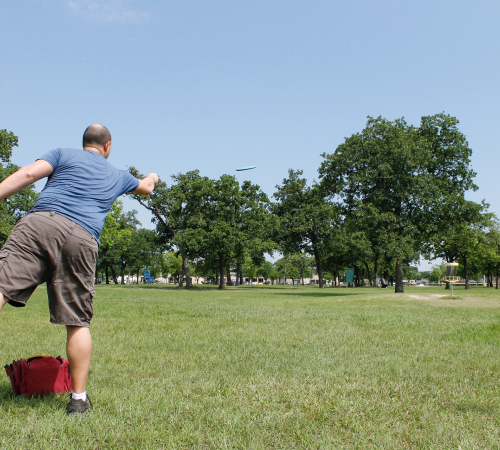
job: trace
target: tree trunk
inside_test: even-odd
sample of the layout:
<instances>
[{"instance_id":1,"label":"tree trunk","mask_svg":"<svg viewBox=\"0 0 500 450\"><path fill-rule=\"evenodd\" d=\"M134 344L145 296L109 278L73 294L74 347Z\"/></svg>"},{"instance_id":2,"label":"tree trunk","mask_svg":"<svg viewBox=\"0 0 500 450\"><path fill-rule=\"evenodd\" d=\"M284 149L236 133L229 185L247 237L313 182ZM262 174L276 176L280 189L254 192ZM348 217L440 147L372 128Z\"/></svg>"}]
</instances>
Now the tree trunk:
<instances>
[{"instance_id":1,"label":"tree trunk","mask_svg":"<svg viewBox=\"0 0 500 450\"><path fill-rule=\"evenodd\" d=\"M469 279L469 275L467 258L465 255L463 258L464 266L465 284L465 288L466 290L470 289Z\"/></svg>"},{"instance_id":2,"label":"tree trunk","mask_svg":"<svg viewBox=\"0 0 500 450\"><path fill-rule=\"evenodd\" d=\"M283 286L287 285L286 284L286 268L287 260L285 255L284 268L284 277Z\"/></svg>"},{"instance_id":3,"label":"tree trunk","mask_svg":"<svg viewBox=\"0 0 500 450\"><path fill-rule=\"evenodd\" d=\"M219 254L219 289L224 289L225 287L224 268L224 256L223 254Z\"/></svg>"},{"instance_id":4,"label":"tree trunk","mask_svg":"<svg viewBox=\"0 0 500 450\"><path fill-rule=\"evenodd\" d=\"M178 286L179 288L183 288L183 280L185 277L186 287L187 288L193 288L189 268L189 262L187 254L183 248L179 247L178 246L182 261L182 273L180 279L179 285Z\"/></svg>"},{"instance_id":5,"label":"tree trunk","mask_svg":"<svg viewBox=\"0 0 500 450\"><path fill-rule=\"evenodd\" d=\"M496 285L495 289L498 289L499 285L499 276L500 268L500 264L497 265L496 276L496 281L495 285Z\"/></svg>"},{"instance_id":6,"label":"tree trunk","mask_svg":"<svg viewBox=\"0 0 500 450\"><path fill-rule=\"evenodd\" d=\"M237 262L236 271L236 285L241 285L243 284L242 280L241 267L241 263L239 262Z\"/></svg>"},{"instance_id":7,"label":"tree trunk","mask_svg":"<svg viewBox=\"0 0 500 450\"><path fill-rule=\"evenodd\" d=\"M112 274L113 280L115 284L118 284L117 275L115 269L113 265L110 266L110 267Z\"/></svg>"},{"instance_id":8,"label":"tree trunk","mask_svg":"<svg viewBox=\"0 0 500 450\"><path fill-rule=\"evenodd\" d=\"M446 266L446 277L450 277L452 272L452 270L451 266ZM445 290L449 290L451 289L449 281L446 281ZM448 259L447 260L447 262L450 262Z\"/></svg>"},{"instance_id":9,"label":"tree trunk","mask_svg":"<svg viewBox=\"0 0 500 450\"><path fill-rule=\"evenodd\" d=\"M125 264L121 264L121 284L125 284L125 272L126 266Z\"/></svg>"},{"instance_id":10,"label":"tree trunk","mask_svg":"<svg viewBox=\"0 0 500 450\"><path fill-rule=\"evenodd\" d=\"M106 284L110 284L109 281L109 267L107 263L105 267Z\"/></svg>"},{"instance_id":11,"label":"tree trunk","mask_svg":"<svg viewBox=\"0 0 500 450\"><path fill-rule=\"evenodd\" d=\"M378 270L378 255L375 255L374 260L374 276L375 280L374 283L374 287L379 287ZM371 283L371 278L370 281Z\"/></svg>"},{"instance_id":12,"label":"tree trunk","mask_svg":"<svg viewBox=\"0 0 500 450\"><path fill-rule=\"evenodd\" d=\"M396 262L396 280L395 293L402 293L404 292L403 279L403 264L401 259L397 257Z\"/></svg>"},{"instance_id":13,"label":"tree trunk","mask_svg":"<svg viewBox=\"0 0 500 450\"><path fill-rule=\"evenodd\" d=\"M316 265L319 281L319 288L324 288L324 283L321 264L319 253L316 251L315 250L314 254Z\"/></svg>"},{"instance_id":14,"label":"tree trunk","mask_svg":"<svg viewBox=\"0 0 500 450\"><path fill-rule=\"evenodd\" d=\"M368 279L370 283L370 287L372 287L372 273L370 272L370 268L366 262L363 262L364 266L365 265L367 276L368 274Z\"/></svg>"},{"instance_id":15,"label":"tree trunk","mask_svg":"<svg viewBox=\"0 0 500 450\"><path fill-rule=\"evenodd\" d=\"M229 260L226 264L226 272L227 286L233 286L234 284L231 279L230 268Z\"/></svg>"}]
</instances>

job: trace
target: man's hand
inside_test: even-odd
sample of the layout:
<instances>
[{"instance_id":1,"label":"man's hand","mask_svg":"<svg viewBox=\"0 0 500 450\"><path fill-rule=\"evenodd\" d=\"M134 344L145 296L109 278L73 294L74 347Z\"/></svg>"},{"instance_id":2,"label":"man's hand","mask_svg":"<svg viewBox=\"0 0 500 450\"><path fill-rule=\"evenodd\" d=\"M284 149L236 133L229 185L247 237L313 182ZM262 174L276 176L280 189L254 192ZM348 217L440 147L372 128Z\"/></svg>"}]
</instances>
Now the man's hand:
<instances>
[{"instance_id":1,"label":"man's hand","mask_svg":"<svg viewBox=\"0 0 500 450\"><path fill-rule=\"evenodd\" d=\"M157 174L155 173L151 173L147 175L147 177L151 177L153 179L155 186L158 183L159 179Z\"/></svg>"}]
</instances>

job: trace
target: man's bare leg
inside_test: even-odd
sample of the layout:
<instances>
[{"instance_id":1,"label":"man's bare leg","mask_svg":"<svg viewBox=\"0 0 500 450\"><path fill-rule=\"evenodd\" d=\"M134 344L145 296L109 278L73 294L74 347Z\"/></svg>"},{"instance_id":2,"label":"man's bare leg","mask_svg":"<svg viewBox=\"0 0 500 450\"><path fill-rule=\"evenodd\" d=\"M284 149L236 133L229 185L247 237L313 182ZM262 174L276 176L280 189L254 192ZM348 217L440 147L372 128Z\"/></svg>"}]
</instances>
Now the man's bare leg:
<instances>
[{"instance_id":1,"label":"man's bare leg","mask_svg":"<svg viewBox=\"0 0 500 450\"><path fill-rule=\"evenodd\" d=\"M67 324L67 355L70 367L73 385L73 392L76 394L84 393L86 391L86 387L91 360L92 350L92 340L89 328L85 327L69 326Z\"/></svg>"},{"instance_id":2,"label":"man's bare leg","mask_svg":"<svg viewBox=\"0 0 500 450\"><path fill-rule=\"evenodd\" d=\"M2 294L0 292L0 310L1 310L3 306L9 302L9 299Z\"/></svg>"}]
</instances>

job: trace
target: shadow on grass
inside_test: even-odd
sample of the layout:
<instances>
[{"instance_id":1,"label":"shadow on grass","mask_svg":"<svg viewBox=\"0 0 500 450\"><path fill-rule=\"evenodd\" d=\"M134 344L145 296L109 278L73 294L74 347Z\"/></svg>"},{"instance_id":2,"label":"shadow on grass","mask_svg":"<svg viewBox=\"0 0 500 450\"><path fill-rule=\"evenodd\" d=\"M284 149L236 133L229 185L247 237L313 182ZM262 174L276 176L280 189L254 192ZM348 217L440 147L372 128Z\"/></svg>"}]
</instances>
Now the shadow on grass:
<instances>
[{"instance_id":1,"label":"shadow on grass","mask_svg":"<svg viewBox=\"0 0 500 450\"><path fill-rule=\"evenodd\" d=\"M445 405L441 406L441 409L453 410L461 414L474 413L485 415L498 415L498 408L493 406L488 405L484 405L473 403L462 402L460 403L453 403L449 405Z\"/></svg>"},{"instance_id":2,"label":"shadow on grass","mask_svg":"<svg viewBox=\"0 0 500 450\"><path fill-rule=\"evenodd\" d=\"M114 289L125 289L160 290L200 292L207 291L217 291L221 292L228 291L251 291L255 292L263 290L270 293L281 295L298 295L308 297L340 297L366 295L367 291L381 291L370 287L359 287L354 289L350 288L330 288L320 289L316 287L301 286L300 288L289 286L285 287L276 285L266 286L253 286L249 285L227 286L224 289L220 290L217 285L196 285L191 288L180 288L176 285L171 284L167 285L163 284L155 285L142 284L138 285L137 284L131 285L100 284L99 286Z\"/></svg>"},{"instance_id":3,"label":"shadow on grass","mask_svg":"<svg viewBox=\"0 0 500 450\"><path fill-rule=\"evenodd\" d=\"M187 288L185 287L179 288L177 284L138 284L140 285L135 284L131 285L123 284L99 284L95 286L100 286L108 288L117 289L121 288L128 289L138 289L161 290L180 290L191 291L214 290L218 289L218 285L196 285L191 288ZM228 287L225 289L238 289L235 287Z\"/></svg>"},{"instance_id":4,"label":"shadow on grass","mask_svg":"<svg viewBox=\"0 0 500 450\"><path fill-rule=\"evenodd\" d=\"M272 294L281 295L287 295L291 296L295 295L303 297L318 297L322 298L327 297L342 297L351 296L366 295L366 291L355 290L351 290L347 292L345 289L339 289L335 290L331 289L327 289L311 291L307 291L299 289L292 289L294 288L286 289L276 290Z\"/></svg>"},{"instance_id":5,"label":"shadow on grass","mask_svg":"<svg viewBox=\"0 0 500 450\"><path fill-rule=\"evenodd\" d=\"M0 405L2 405L2 410L9 406L16 409L43 409L45 413L48 407L49 410L65 410L69 398L69 394L50 394L43 397L26 397L14 394L10 383L0 383Z\"/></svg>"},{"instance_id":6,"label":"shadow on grass","mask_svg":"<svg viewBox=\"0 0 500 450\"><path fill-rule=\"evenodd\" d=\"M0 400L11 400L15 398L15 394L13 392L11 384L1 383L0 386Z\"/></svg>"}]
</instances>

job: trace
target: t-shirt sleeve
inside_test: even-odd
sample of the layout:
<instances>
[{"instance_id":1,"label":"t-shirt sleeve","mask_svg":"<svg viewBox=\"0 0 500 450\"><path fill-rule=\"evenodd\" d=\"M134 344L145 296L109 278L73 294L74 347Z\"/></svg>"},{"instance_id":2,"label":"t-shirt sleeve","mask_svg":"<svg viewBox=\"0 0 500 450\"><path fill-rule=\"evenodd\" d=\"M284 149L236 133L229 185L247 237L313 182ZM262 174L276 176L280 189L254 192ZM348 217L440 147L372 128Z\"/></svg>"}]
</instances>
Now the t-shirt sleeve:
<instances>
[{"instance_id":1,"label":"t-shirt sleeve","mask_svg":"<svg viewBox=\"0 0 500 450\"><path fill-rule=\"evenodd\" d=\"M60 148L49 151L36 160L44 160L48 162L53 168L54 169L57 167L61 153L61 149Z\"/></svg>"},{"instance_id":2,"label":"t-shirt sleeve","mask_svg":"<svg viewBox=\"0 0 500 450\"><path fill-rule=\"evenodd\" d=\"M129 173L125 171L122 171L123 180L123 184L122 193L125 193L130 192L136 189L139 185L139 180L135 177Z\"/></svg>"}]
</instances>

